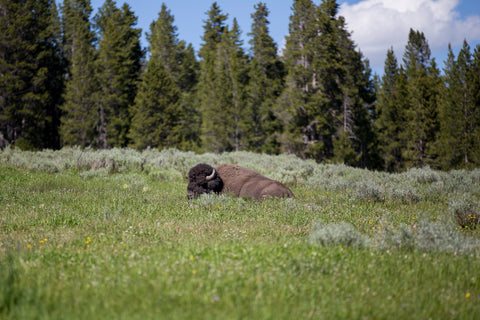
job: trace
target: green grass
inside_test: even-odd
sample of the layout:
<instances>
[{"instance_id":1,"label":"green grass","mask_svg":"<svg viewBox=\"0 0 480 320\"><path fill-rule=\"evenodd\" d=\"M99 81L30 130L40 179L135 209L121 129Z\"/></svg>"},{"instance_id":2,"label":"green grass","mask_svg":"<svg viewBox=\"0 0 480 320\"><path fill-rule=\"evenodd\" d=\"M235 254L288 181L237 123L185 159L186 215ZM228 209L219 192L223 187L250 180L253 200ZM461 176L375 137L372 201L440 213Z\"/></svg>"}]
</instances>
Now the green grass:
<instances>
[{"instance_id":1,"label":"green grass","mask_svg":"<svg viewBox=\"0 0 480 320\"><path fill-rule=\"evenodd\" d=\"M480 236L475 224L480 194L480 174L476 171L437 172L427 169L417 169L401 174L390 175L336 165L321 165L285 156L272 157L244 153L216 155L197 155L175 151L137 153L130 150L94 151L69 149L53 152L28 153L8 149L0 153L0 265L0 319L9 319L362 319L477 319L480 302ZM215 165L217 161L245 165L287 183L296 195L296 199L270 199L262 202L225 196L205 196L192 201L186 199L186 173L192 164L206 162ZM462 227L455 218L459 211L466 222L473 222Z\"/></svg>"}]
</instances>

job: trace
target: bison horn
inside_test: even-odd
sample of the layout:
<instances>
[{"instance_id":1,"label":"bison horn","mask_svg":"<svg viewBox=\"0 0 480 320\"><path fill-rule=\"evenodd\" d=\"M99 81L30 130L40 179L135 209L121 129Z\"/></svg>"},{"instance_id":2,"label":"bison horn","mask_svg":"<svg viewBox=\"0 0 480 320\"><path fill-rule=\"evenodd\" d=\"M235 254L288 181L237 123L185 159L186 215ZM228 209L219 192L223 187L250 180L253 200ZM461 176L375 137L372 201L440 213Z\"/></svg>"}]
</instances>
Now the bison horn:
<instances>
[{"instance_id":1,"label":"bison horn","mask_svg":"<svg viewBox=\"0 0 480 320\"><path fill-rule=\"evenodd\" d=\"M207 182L208 181L214 178L215 174L215 169L214 168L212 172L211 175L207 176L206 177Z\"/></svg>"}]
</instances>

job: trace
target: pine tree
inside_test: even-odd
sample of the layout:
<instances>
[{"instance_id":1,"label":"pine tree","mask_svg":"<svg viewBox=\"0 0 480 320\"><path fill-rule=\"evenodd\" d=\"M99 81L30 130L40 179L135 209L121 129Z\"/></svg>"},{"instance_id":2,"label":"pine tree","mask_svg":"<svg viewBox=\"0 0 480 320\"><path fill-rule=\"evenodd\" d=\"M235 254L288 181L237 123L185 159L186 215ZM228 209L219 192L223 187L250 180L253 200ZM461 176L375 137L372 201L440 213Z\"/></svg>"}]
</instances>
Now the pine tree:
<instances>
[{"instance_id":1,"label":"pine tree","mask_svg":"<svg viewBox=\"0 0 480 320\"><path fill-rule=\"evenodd\" d=\"M233 124L235 125L234 142L235 151L244 150L248 147L247 137L249 128L250 119L248 118L249 112L247 105L247 86L249 82L249 76L248 76L250 64L249 58L243 49L243 41L241 40L241 30L235 17L232 23L232 28L228 40L230 55L229 71L232 84L232 103L234 118Z\"/></svg>"},{"instance_id":2,"label":"pine tree","mask_svg":"<svg viewBox=\"0 0 480 320\"><path fill-rule=\"evenodd\" d=\"M97 75L100 85L100 96L98 104L97 146L101 148L114 147L125 147L128 143L127 133L129 129L131 117L129 113L129 106L134 104L143 56L139 40L141 29L134 28L138 20L127 4L123 5L121 9L117 8L114 0L106 0L95 17L96 26L100 35L98 46Z\"/></svg>"},{"instance_id":3,"label":"pine tree","mask_svg":"<svg viewBox=\"0 0 480 320\"><path fill-rule=\"evenodd\" d=\"M375 98L375 91L368 62L363 61L361 53L357 52L348 32L343 17L337 17L339 4L334 0L324 0L319 6L315 6L311 0L298 0L294 2L285 52L285 60L288 72L287 79L287 87L278 102L285 109L284 118L287 124L287 150L301 156L323 161L331 160L345 162L344 156L348 158L348 164L360 166L375 166L375 158L368 154L374 150L373 130L371 126L371 115Z\"/></svg>"},{"instance_id":4,"label":"pine tree","mask_svg":"<svg viewBox=\"0 0 480 320\"><path fill-rule=\"evenodd\" d=\"M157 21L153 21L150 26L150 33L147 33L147 39L149 42L149 46L150 60L152 60L162 64L165 70L170 76L173 79L177 82L177 80L180 76L180 69L181 63L180 58L178 34L177 33L177 28L174 24L174 18L171 13L163 3Z\"/></svg>"},{"instance_id":5,"label":"pine tree","mask_svg":"<svg viewBox=\"0 0 480 320\"><path fill-rule=\"evenodd\" d=\"M198 149L200 142L200 118L194 98L195 96L195 89L198 82L198 73L199 65L196 60L193 48L190 43L187 47L186 42L178 40L177 28L174 24L174 17L164 4L156 21L152 22L147 38L150 44L149 47L150 57L149 62L162 65L169 76L175 84L180 96L177 105L178 113L184 115L179 120L177 124L180 128L182 139L175 147L181 149Z\"/></svg>"},{"instance_id":6,"label":"pine tree","mask_svg":"<svg viewBox=\"0 0 480 320\"><path fill-rule=\"evenodd\" d=\"M310 131L316 134L324 144L321 159L331 159L334 155L334 147L333 142L336 136L342 130L350 137L346 141L351 144L350 140L353 136L353 127L351 102L346 99L349 95L346 89L348 73L347 64L352 62L346 58L351 55L349 51L349 36L344 29L343 18L337 18L338 6L335 0L323 0L316 10L317 18L313 25L314 35L319 34L318 40L313 36L314 41L311 45L314 55L312 60L314 69L311 87L315 90L314 98L308 108L313 111L316 127L312 125ZM316 152L311 155L318 159L315 155L318 151L312 148Z\"/></svg>"},{"instance_id":7,"label":"pine tree","mask_svg":"<svg viewBox=\"0 0 480 320\"><path fill-rule=\"evenodd\" d=\"M153 148L158 148L177 147L180 143L182 139L179 123L183 116L178 107L178 90L174 82L169 76L162 64L155 60L148 63L135 100L135 104L132 111L133 117L129 136L132 142L132 146L140 150L148 147Z\"/></svg>"},{"instance_id":8,"label":"pine tree","mask_svg":"<svg viewBox=\"0 0 480 320\"><path fill-rule=\"evenodd\" d=\"M435 155L432 147L436 139L435 136L438 130L438 121L437 117L438 109L438 79L439 73L434 61L430 60L430 49L423 33L410 29L409 38L403 60L408 83L408 96L409 106L407 112L406 132L408 144L404 156L407 162L407 167L416 166L423 166L434 162Z\"/></svg>"},{"instance_id":9,"label":"pine tree","mask_svg":"<svg viewBox=\"0 0 480 320\"><path fill-rule=\"evenodd\" d=\"M442 101L439 114L440 122L440 131L437 143L438 152L440 155L439 163L442 169L467 168L478 165L478 150L480 146L479 132L480 118L479 106L475 101L475 97L480 89L479 85L475 83L475 71L474 64L468 43L465 40L463 46L456 60L450 45L449 52L444 71L446 88L443 91Z\"/></svg>"},{"instance_id":10,"label":"pine tree","mask_svg":"<svg viewBox=\"0 0 480 320\"><path fill-rule=\"evenodd\" d=\"M212 94L217 102L211 111L215 110L211 115L213 136L207 138L214 138L215 142L219 143L216 152L229 151L237 151L246 149L245 135L247 118L246 101L246 85L248 82L248 60L242 48L241 33L236 19L233 19L232 29L226 31L217 47L217 54L214 68L216 76L214 83L214 90Z\"/></svg>"},{"instance_id":11,"label":"pine tree","mask_svg":"<svg viewBox=\"0 0 480 320\"><path fill-rule=\"evenodd\" d=\"M247 57L243 51L240 36L240 30L234 18L231 31L224 23L227 17L221 11L215 1L207 14L209 18L205 21L203 41L199 54L202 59L201 64L202 69L198 92L201 106L202 120L202 140L205 150L219 152L246 149L244 136L245 128L245 107L246 103L245 92L245 87L248 81L248 62Z\"/></svg>"},{"instance_id":12,"label":"pine tree","mask_svg":"<svg viewBox=\"0 0 480 320\"><path fill-rule=\"evenodd\" d=\"M376 90L368 60L363 60L361 53L354 51L352 47L352 53L357 53L356 58L354 54L351 62L352 70L348 71L351 74L352 82L347 80L345 92L349 94L344 97L344 105L348 102L352 103L353 119L353 131L350 137L351 143L356 153L358 161L354 162L344 162L354 166L363 168L378 169L381 165L381 161L379 156L378 141L373 124L375 117ZM344 112L344 119L346 117Z\"/></svg>"},{"instance_id":13,"label":"pine tree","mask_svg":"<svg viewBox=\"0 0 480 320\"><path fill-rule=\"evenodd\" d=\"M68 66L67 79L65 86L64 98L64 102L61 108L63 112L60 130L63 145L78 145L84 147L93 145L95 141L97 121L96 103L98 83L95 78L95 49L94 44L95 36L91 28L90 17L92 10L89 0L64 0L62 8L63 46L63 53Z\"/></svg>"},{"instance_id":14,"label":"pine tree","mask_svg":"<svg viewBox=\"0 0 480 320\"><path fill-rule=\"evenodd\" d=\"M445 90L445 86L440 75L440 71L437 66L435 59L431 59L430 64L427 69L428 77L428 84L429 92L426 106L427 114L430 115L426 118L427 136L428 144L426 150L427 154L426 165L439 170L438 161L438 153L435 144L437 140L440 129L439 113L441 101L441 95Z\"/></svg>"},{"instance_id":15,"label":"pine tree","mask_svg":"<svg viewBox=\"0 0 480 320\"><path fill-rule=\"evenodd\" d=\"M63 65L60 49L60 26L57 9L54 0L44 0L40 1L28 0L19 2L0 0L0 72L2 79L0 86L0 139L2 144L13 144L18 147L26 149L55 148L59 146L58 128L60 115L57 106L61 98L62 88Z\"/></svg>"},{"instance_id":16,"label":"pine tree","mask_svg":"<svg viewBox=\"0 0 480 320\"><path fill-rule=\"evenodd\" d=\"M195 52L191 44L186 45L184 41L179 41L179 49L181 65L179 76L176 83L181 93L179 104L184 115L182 122L182 132L183 142L179 149L187 150L200 151L201 141L201 116L197 92L198 86L200 65L196 58Z\"/></svg>"},{"instance_id":17,"label":"pine tree","mask_svg":"<svg viewBox=\"0 0 480 320\"><path fill-rule=\"evenodd\" d=\"M282 118L286 126L286 137L285 146L288 151L303 157L311 157L321 161L326 156L333 156L333 147L327 127L329 125L322 108L328 104L328 98L320 92L317 73L313 66L315 58L319 57L319 38L324 35L315 26L317 7L309 0L295 0L292 7L293 12L290 17L289 34L286 38L286 48L284 52L284 58L287 69L286 88L279 99L279 103L283 110Z\"/></svg>"},{"instance_id":18,"label":"pine tree","mask_svg":"<svg viewBox=\"0 0 480 320\"><path fill-rule=\"evenodd\" d=\"M381 81L381 88L378 94L378 99L376 112L377 116L375 123L379 145L380 155L383 161L383 168L390 172L400 172L404 167L404 160L402 154L405 148L406 143L404 139L406 110L407 93L406 86L406 81L403 70L399 66L392 48L388 50L384 70L384 74Z\"/></svg>"},{"instance_id":19,"label":"pine tree","mask_svg":"<svg viewBox=\"0 0 480 320\"><path fill-rule=\"evenodd\" d=\"M470 83L472 88L474 104L474 108L470 116L471 120L473 142L469 161L476 167L480 166L480 102L480 45L477 45L474 50L473 55L473 59L471 69L471 76Z\"/></svg>"},{"instance_id":20,"label":"pine tree","mask_svg":"<svg viewBox=\"0 0 480 320\"><path fill-rule=\"evenodd\" d=\"M284 67L277 55L277 47L273 40L269 34L268 25L268 10L266 4L260 2L254 7L256 11L251 16L253 20L250 36L252 36L250 42L252 55L250 73L249 71L248 100L250 125L247 127L249 149L255 151L263 151L269 153L278 153L280 145L279 136L283 130L280 124L275 107L276 100L282 92L284 85Z\"/></svg>"},{"instance_id":21,"label":"pine tree","mask_svg":"<svg viewBox=\"0 0 480 320\"><path fill-rule=\"evenodd\" d=\"M198 71L199 66L196 60L194 51L192 45L188 44L178 38L177 28L174 24L174 17L166 6L163 4L157 20L150 25L150 33L147 33L147 39L149 43L150 60L156 61L162 64L169 75L174 81L181 92L187 92L192 91L198 81Z\"/></svg>"},{"instance_id":22,"label":"pine tree","mask_svg":"<svg viewBox=\"0 0 480 320\"><path fill-rule=\"evenodd\" d=\"M134 104L131 110L133 117L131 129L129 136L134 147L141 149L147 147L161 148L165 147L186 148L194 148L198 140L198 133L194 133L193 122L187 108L187 103L181 104L189 99L196 81L196 73L195 69L196 63L192 46L186 48L184 42L178 40L177 29L173 24L175 19L163 4L157 20L152 23L148 34L150 58L146 66L146 70Z\"/></svg>"},{"instance_id":23,"label":"pine tree","mask_svg":"<svg viewBox=\"0 0 480 320\"><path fill-rule=\"evenodd\" d=\"M214 151L222 149L222 143L216 141L214 135L214 130L220 125L215 122L218 113L221 108L213 94L215 91L215 84L216 78L215 68L217 48L222 40L224 34L227 30L225 23L227 16L223 14L216 1L207 13L208 17L203 27L204 31L202 38L203 42L199 51L199 56L202 60L200 62L201 70L198 90L197 91L197 99L200 103L202 140L205 151Z\"/></svg>"},{"instance_id":24,"label":"pine tree","mask_svg":"<svg viewBox=\"0 0 480 320\"><path fill-rule=\"evenodd\" d=\"M338 69L344 72L343 80L340 84L341 92L343 93L342 102L342 108L343 124L334 136L334 154L337 159L340 151L343 155L345 152L340 149L344 146L348 149L353 149L356 156L352 155L342 161L346 164L359 167L377 168L379 164L377 145L377 141L372 124L374 119L376 95L374 83L372 79L372 72L369 65L369 61L364 59L361 52L356 51L354 42L350 39L350 34L346 29L344 18L340 16L337 20L336 26L337 40L343 59L340 61L342 65L342 69ZM345 134L347 139L345 139L343 144L339 144L335 145L335 141L340 134ZM332 9L323 9L336 15L336 9L335 2L331 0L330 6Z\"/></svg>"}]
</instances>

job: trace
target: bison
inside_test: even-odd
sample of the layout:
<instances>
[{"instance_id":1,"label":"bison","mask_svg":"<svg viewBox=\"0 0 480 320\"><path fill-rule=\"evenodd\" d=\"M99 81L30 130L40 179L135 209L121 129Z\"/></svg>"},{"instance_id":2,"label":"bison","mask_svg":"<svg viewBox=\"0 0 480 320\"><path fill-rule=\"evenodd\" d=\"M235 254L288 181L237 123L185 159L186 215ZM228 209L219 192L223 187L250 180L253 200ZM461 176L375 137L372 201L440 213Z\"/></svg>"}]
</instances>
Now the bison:
<instances>
[{"instance_id":1,"label":"bison","mask_svg":"<svg viewBox=\"0 0 480 320\"><path fill-rule=\"evenodd\" d=\"M188 176L187 197L191 199L203 193L231 193L238 197L250 197L254 199L265 199L271 197L294 197L293 192L287 187L281 183L266 177L250 169L241 167L237 165L223 164L215 168L205 164L199 164L190 169Z\"/></svg>"}]
</instances>

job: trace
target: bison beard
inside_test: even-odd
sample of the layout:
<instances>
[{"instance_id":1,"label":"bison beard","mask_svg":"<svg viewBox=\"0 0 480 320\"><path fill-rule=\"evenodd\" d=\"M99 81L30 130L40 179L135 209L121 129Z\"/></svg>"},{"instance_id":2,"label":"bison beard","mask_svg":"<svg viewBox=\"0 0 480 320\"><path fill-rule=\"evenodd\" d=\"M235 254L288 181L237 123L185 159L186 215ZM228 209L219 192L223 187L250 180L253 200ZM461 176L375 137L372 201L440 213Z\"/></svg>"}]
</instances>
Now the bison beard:
<instances>
[{"instance_id":1,"label":"bison beard","mask_svg":"<svg viewBox=\"0 0 480 320\"><path fill-rule=\"evenodd\" d=\"M250 197L254 199L263 199L271 197L294 197L293 192L283 184L274 180L268 178L250 169L241 167L236 165L224 164L214 168L206 164L199 164L190 169L188 176L189 180L187 188L187 194L190 199L204 193L232 193L238 197Z\"/></svg>"}]
</instances>

